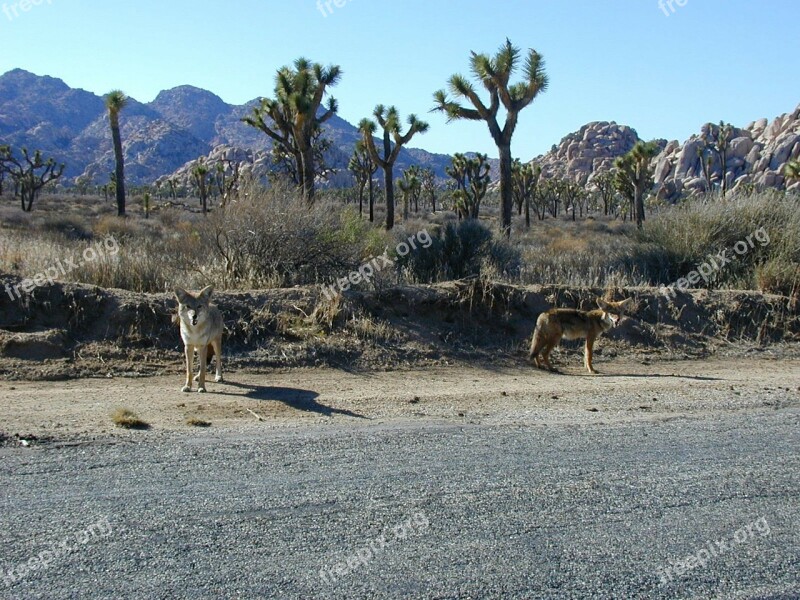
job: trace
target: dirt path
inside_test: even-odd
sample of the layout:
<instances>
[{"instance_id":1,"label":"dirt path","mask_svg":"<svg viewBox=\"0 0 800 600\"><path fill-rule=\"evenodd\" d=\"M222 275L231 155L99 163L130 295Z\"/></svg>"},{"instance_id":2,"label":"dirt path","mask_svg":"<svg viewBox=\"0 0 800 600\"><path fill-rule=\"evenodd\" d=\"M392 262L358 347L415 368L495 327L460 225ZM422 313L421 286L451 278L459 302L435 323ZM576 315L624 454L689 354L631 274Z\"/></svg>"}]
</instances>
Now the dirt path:
<instances>
[{"instance_id":1,"label":"dirt path","mask_svg":"<svg viewBox=\"0 0 800 600\"><path fill-rule=\"evenodd\" d=\"M626 422L645 419L666 419L678 416L719 411L764 409L800 405L800 360L740 359L695 361L666 361L649 364L620 360L604 364L605 375L587 376L574 367L562 376L525 368L505 369L457 367L406 371L355 373L326 369L303 369L280 373L229 372L226 384L210 384L207 395L180 393L180 376L133 379L87 379L59 382L4 382L0 384L0 431L29 439L64 439L151 435L157 432L191 429L186 420L194 417L211 423L213 427L238 428L258 427L267 429L326 424L357 426L387 423L452 421L489 424L521 424ZM114 426L109 415L121 406L132 410L153 427L149 433L124 431Z\"/></svg>"}]
</instances>

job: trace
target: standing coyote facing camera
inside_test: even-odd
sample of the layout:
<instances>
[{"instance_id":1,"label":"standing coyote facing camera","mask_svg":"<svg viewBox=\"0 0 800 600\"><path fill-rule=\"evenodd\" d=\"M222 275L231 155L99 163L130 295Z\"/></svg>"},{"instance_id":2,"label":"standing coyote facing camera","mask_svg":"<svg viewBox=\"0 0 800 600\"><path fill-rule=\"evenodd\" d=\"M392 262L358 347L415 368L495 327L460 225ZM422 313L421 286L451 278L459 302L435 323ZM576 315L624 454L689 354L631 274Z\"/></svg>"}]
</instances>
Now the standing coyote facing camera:
<instances>
[{"instance_id":1,"label":"standing coyote facing camera","mask_svg":"<svg viewBox=\"0 0 800 600\"><path fill-rule=\"evenodd\" d=\"M569 340L586 338L584 360L586 368L593 374L597 373L592 364L594 342L599 335L617 325L631 301L631 298L618 302L608 302L597 297L598 309L587 311L566 308L552 309L539 315L531 344L529 357L535 361L536 366L540 368L544 365L548 370L554 370L549 361L550 353L563 337Z\"/></svg>"},{"instance_id":2,"label":"standing coyote facing camera","mask_svg":"<svg viewBox=\"0 0 800 600\"><path fill-rule=\"evenodd\" d=\"M181 391L190 392L192 388L192 383L194 351L197 350L199 362L199 374L194 378L198 383L198 392L206 392L205 383L207 365L212 355L216 357L215 361L216 371L215 382L223 381L221 362L221 347L223 328L222 314L216 306L209 304L213 288L209 286L195 294L179 288L175 290L175 296L178 301L178 314L181 336L185 346L186 382Z\"/></svg>"}]
</instances>

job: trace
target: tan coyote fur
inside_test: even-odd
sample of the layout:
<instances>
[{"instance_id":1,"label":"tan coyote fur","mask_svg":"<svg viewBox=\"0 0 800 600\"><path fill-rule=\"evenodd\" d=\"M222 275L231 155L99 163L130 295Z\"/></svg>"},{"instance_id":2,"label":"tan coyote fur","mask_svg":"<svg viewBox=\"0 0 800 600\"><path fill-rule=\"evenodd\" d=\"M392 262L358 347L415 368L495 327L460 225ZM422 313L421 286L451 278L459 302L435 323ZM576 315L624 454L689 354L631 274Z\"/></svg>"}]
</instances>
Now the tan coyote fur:
<instances>
[{"instance_id":1,"label":"tan coyote fur","mask_svg":"<svg viewBox=\"0 0 800 600\"><path fill-rule=\"evenodd\" d=\"M223 321L221 313L217 307L210 304L210 300L213 288L209 286L195 294L179 288L175 290L175 295L178 301L178 314L181 336L185 347L186 381L182 391L190 392L192 388L193 362L195 349L197 350L199 363L199 374L193 379L198 381L198 392L206 392L205 382L207 365L212 355L216 357L215 363L216 369L215 382L223 381L221 362L222 349L221 345L223 329Z\"/></svg>"},{"instance_id":2,"label":"tan coyote fur","mask_svg":"<svg viewBox=\"0 0 800 600\"><path fill-rule=\"evenodd\" d=\"M564 308L552 309L541 314L538 318L530 349L530 357L539 368L545 367L550 370L554 370L549 361L550 353L562 338L572 340L586 338L584 362L590 373L597 373L592 364L594 343L599 335L617 325L621 317L629 306L631 299L618 302L610 302L597 298L599 308L591 311Z\"/></svg>"}]
</instances>

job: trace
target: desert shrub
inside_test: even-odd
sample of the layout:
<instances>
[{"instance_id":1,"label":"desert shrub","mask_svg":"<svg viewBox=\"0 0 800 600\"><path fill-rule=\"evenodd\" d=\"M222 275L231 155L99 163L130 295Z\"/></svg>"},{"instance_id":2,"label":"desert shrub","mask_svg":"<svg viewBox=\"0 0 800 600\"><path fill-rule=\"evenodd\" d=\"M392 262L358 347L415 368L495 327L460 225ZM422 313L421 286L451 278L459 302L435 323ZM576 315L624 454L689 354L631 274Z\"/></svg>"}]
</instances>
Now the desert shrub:
<instances>
[{"instance_id":1,"label":"desert shrub","mask_svg":"<svg viewBox=\"0 0 800 600\"><path fill-rule=\"evenodd\" d=\"M516 249L505 242L495 239L490 229L478 220L469 219L458 223L448 221L442 226L429 228L430 243L427 248L421 245L411 251L405 256L397 256L396 266L399 272L406 281L414 283L428 283L480 275L514 278L518 275L520 266L520 256ZM419 235L404 228L396 232L397 243L403 242L410 236Z\"/></svg>"},{"instance_id":2,"label":"desert shrub","mask_svg":"<svg viewBox=\"0 0 800 600\"><path fill-rule=\"evenodd\" d=\"M535 221L530 230L519 232L512 242L521 254L520 281L527 284L558 284L580 286L604 287L608 285L619 286L630 286L642 284L642 278L639 267L628 260L637 252L636 243L628 236L629 226L625 224L595 220L588 223L567 221L559 219L548 219L544 221Z\"/></svg>"},{"instance_id":3,"label":"desert shrub","mask_svg":"<svg viewBox=\"0 0 800 600\"><path fill-rule=\"evenodd\" d=\"M119 217L115 215L106 215L99 218L95 223L93 227L93 232L95 236L103 238L112 236L118 240L127 238L134 239L143 235L145 227L141 221L126 217Z\"/></svg>"},{"instance_id":4,"label":"desert shrub","mask_svg":"<svg viewBox=\"0 0 800 600\"><path fill-rule=\"evenodd\" d=\"M347 275L385 245L383 234L358 217L357 212L350 208L321 201L309 208L294 189L276 187L243 195L225 208L214 212L197 232L199 239L215 262L215 275L224 287L274 287L327 282Z\"/></svg>"},{"instance_id":5,"label":"desert shrub","mask_svg":"<svg viewBox=\"0 0 800 600\"><path fill-rule=\"evenodd\" d=\"M47 217L43 218L39 227L43 233L49 233L59 235L69 240L88 240L92 238L92 232L90 223L87 220L76 215L52 216L48 215Z\"/></svg>"},{"instance_id":6,"label":"desert shrub","mask_svg":"<svg viewBox=\"0 0 800 600\"><path fill-rule=\"evenodd\" d=\"M629 260L640 265L650 284L668 284L686 275L722 251L732 260L714 272L709 282L701 282L698 286L711 287L746 288L761 287L758 278L775 282L782 281L778 286L784 289L791 283L792 273L791 265L800 262L800 216L797 204L792 198L776 192L765 192L757 194L735 195L723 199L716 195L683 204L661 213L632 237L647 251L630 256ZM671 267L666 271L653 268L654 248L664 253ZM733 251L738 245L749 240L747 250L740 253Z\"/></svg>"}]
</instances>

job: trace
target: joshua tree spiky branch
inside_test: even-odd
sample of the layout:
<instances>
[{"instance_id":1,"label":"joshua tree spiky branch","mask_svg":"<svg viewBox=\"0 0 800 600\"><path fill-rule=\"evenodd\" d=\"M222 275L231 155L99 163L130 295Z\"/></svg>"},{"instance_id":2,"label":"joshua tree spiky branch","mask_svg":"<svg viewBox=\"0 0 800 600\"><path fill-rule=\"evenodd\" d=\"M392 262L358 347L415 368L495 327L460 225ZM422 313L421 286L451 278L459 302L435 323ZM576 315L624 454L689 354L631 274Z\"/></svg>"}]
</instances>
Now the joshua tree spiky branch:
<instances>
[{"instance_id":1,"label":"joshua tree spiky branch","mask_svg":"<svg viewBox=\"0 0 800 600\"><path fill-rule=\"evenodd\" d=\"M530 163L522 164L519 160L515 160L513 166L513 190L514 200L517 205L519 214L521 214L524 207L526 227L530 228L530 206L535 201L539 179L541 175L541 165Z\"/></svg>"},{"instance_id":2,"label":"joshua tree spiky branch","mask_svg":"<svg viewBox=\"0 0 800 600\"><path fill-rule=\"evenodd\" d=\"M710 123L705 126L701 138L705 144L706 151L712 152L716 155L720 162L721 176L721 190L723 197L726 195L728 186L727 169L729 147L735 131L731 124L720 121L719 125L714 125ZM708 183L710 192L710 177L712 160L709 155L706 169Z\"/></svg>"},{"instance_id":3,"label":"joshua tree spiky branch","mask_svg":"<svg viewBox=\"0 0 800 600\"><path fill-rule=\"evenodd\" d=\"M416 212L418 212L419 202L419 196L421 192L422 186L419 174L419 167L413 166L404 171L402 178L398 179L398 185L403 193L403 217L406 222L409 217L409 210L412 202L416 203Z\"/></svg>"},{"instance_id":4,"label":"joshua tree spiky branch","mask_svg":"<svg viewBox=\"0 0 800 600\"><path fill-rule=\"evenodd\" d=\"M455 180L457 188L453 195L456 200L456 209L459 214L459 218L468 218L475 219L479 218L480 204L486 193L491 179L489 175L490 168L487 155L477 154L474 159L458 153L453 156L451 167L446 167L447 174Z\"/></svg>"},{"instance_id":5,"label":"joshua tree spiky branch","mask_svg":"<svg viewBox=\"0 0 800 600\"><path fill-rule=\"evenodd\" d=\"M295 163L303 196L307 203L313 203L315 191L315 177L317 173L314 158L314 139L319 136L320 126L330 119L338 110L338 104L334 98L329 99L326 111L317 116L328 88L337 85L341 78L342 72L339 66L324 67L318 63L313 64L305 58L298 58L292 67L283 67L277 72L274 99L264 98L249 117L244 117L242 121L264 132L287 154L292 157Z\"/></svg>"},{"instance_id":6,"label":"joshua tree spiky branch","mask_svg":"<svg viewBox=\"0 0 800 600\"><path fill-rule=\"evenodd\" d=\"M653 171L651 167L651 161L660 151L659 146L653 142L647 142L639 141L628 153L615 159L615 184L617 188L631 203L638 228L641 228L645 219L644 196L653 184Z\"/></svg>"},{"instance_id":7,"label":"joshua tree spiky branch","mask_svg":"<svg viewBox=\"0 0 800 600\"><path fill-rule=\"evenodd\" d=\"M358 140L356 144L348 165L349 170L353 173L357 186L359 194L359 215L363 215L363 198L365 186L369 188L369 219L372 223L374 219L374 196L373 183L372 179L374 174L377 170L378 166L373 160L363 140Z\"/></svg>"},{"instance_id":8,"label":"joshua tree spiky branch","mask_svg":"<svg viewBox=\"0 0 800 600\"><path fill-rule=\"evenodd\" d=\"M453 75L448 82L449 91L454 97L468 100L472 108L467 107L451 99L445 90L439 90L433 95L436 105L434 109L445 113L450 121L460 119L485 122L498 149L500 160L500 186L502 210L502 227L506 236L510 236L513 200L512 185L512 164L511 141L518 122L520 112L534 101L538 94L547 90L548 81L542 56L534 50L529 50L523 68L523 81L510 85L509 80L519 66L522 52L507 39L493 57L483 54L471 53L470 63L473 76L489 92L489 103L484 103L475 87L462 75ZM501 106L505 109L506 117L503 128L498 121L498 114Z\"/></svg>"},{"instance_id":9,"label":"joshua tree spiky branch","mask_svg":"<svg viewBox=\"0 0 800 600\"><path fill-rule=\"evenodd\" d=\"M45 160L37 149L31 157L26 147L21 148L22 159L16 157L9 146L0 146L0 170L4 170L12 179L16 191L20 197L22 210L30 213L34 201L40 192L47 184L60 178L65 168L64 164L57 165L53 157Z\"/></svg>"},{"instance_id":10,"label":"joshua tree spiky branch","mask_svg":"<svg viewBox=\"0 0 800 600\"><path fill-rule=\"evenodd\" d=\"M786 163L783 170L784 175L787 181L800 181L800 160L793 160Z\"/></svg>"},{"instance_id":11,"label":"joshua tree spiky branch","mask_svg":"<svg viewBox=\"0 0 800 600\"><path fill-rule=\"evenodd\" d=\"M209 168L205 163L202 157L191 170L192 180L194 184L201 202L202 211L204 215L207 214L207 204L211 182L213 176Z\"/></svg>"},{"instance_id":12,"label":"joshua tree spiky branch","mask_svg":"<svg viewBox=\"0 0 800 600\"><path fill-rule=\"evenodd\" d=\"M427 195L428 199L430 200L431 210L432 213L436 213L436 177L434 171L429 168L423 168L420 172L421 183L422 187L422 192Z\"/></svg>"},{"instance_id":13,"label":"joshua tree spiky branch","mask_svg":"<svg viewBox=\"0 0 800 600\"><path fill-rule=\"evenodd\" d=\"M418 119L416 115L408 115L409 130L403 135L398 111L395 106L387 107L379 104L375 109L373 114L378 123L371 119L363 119L359 125L364 141L373 161L384 170L384 174L386 201L386 229L391 230L394 225L394 191L393 168L401 149L418 133L424 134L430 128L427 123ZM377 131L379 125L383 131L382 139L383 143L382 156L378 153L373 136Z\"/></svg>"}]
</instances>

